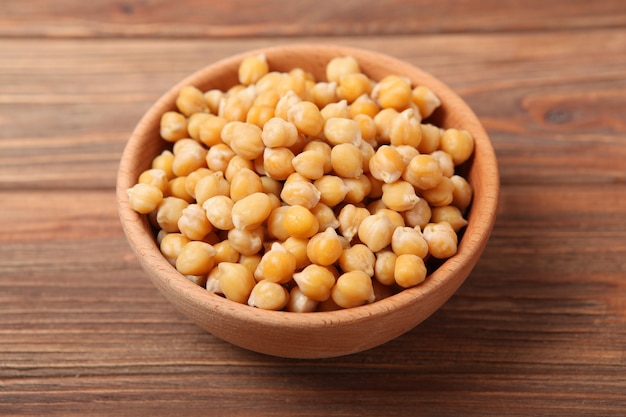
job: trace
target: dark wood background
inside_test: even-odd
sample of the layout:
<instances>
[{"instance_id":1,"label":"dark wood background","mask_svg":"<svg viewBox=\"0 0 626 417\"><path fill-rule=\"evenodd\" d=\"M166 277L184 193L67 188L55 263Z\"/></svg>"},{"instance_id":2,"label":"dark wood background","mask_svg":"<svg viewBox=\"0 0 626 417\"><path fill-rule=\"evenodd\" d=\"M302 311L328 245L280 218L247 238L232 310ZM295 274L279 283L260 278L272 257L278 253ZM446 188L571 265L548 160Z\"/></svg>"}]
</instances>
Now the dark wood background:
<instances>
[{"instance_id":1,"label":"dark wood background","mask_svg":"<svg viewBox=\"0 0 626 417\"><path fill-rule=\"evenodd\" d=\"M621 0L575 1L308 1L195 1L24 0L0 2L0 415L22 416L59 415L393 416L546 415L622 416L626 411L626 3ZM118 223L114 190L118 160L131 130L152 102L182 77L220 58L257 47L298 42L334 43L381 51L416 64L449 84L472 106L490 134L499 159L502 187L498 218L489 245L468 281L440 311L410 332L378 348L351 356L321 360L287 360L244 351L200 330L170 306L149 281L132 254Z\"/></svg>"}]
</instances>

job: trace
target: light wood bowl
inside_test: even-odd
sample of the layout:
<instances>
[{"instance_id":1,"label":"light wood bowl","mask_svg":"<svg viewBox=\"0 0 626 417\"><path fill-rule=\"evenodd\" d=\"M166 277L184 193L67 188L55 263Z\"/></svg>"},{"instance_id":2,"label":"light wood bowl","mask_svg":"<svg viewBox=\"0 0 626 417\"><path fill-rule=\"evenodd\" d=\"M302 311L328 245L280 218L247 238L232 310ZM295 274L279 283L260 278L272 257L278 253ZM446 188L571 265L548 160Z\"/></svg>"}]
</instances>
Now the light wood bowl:
<instances>
[{"instance_id":1,"label":"light wood bowl","mask_svg":"<svg viewBox=\"0 0 626 417\"><path fill-rule=\"evenodd\" d=\"M119 169L117 192L121 222L131 248L156 287L177 309L202 328L225 341L250 350L280 357L305 358L335 357L366 350L387 342L410 330L427 318L447 301L463 283L477 262L486 245L494 224L499 193L499 179L496 157L488 136L473 112L462 99L441 82L414 66L388 56L369 51L337 46L295 45L252 51L222 60L196 72L172 88L153 105L137 125L124 150ZM194 85L203 90L218 88L224 90L237 83L237 67L243 57L264 52L272 70L285 71L298 67L310 71L319 79L324 79L325 65L332 57L350 55L358 60L363 71L375 80L392 73L409 77L414 85L427 85L441 98L442 105L431 119L439 126L461 128L471 132L475 140L475 152L466 175L474 190L474 198L468 214L469 223L459 244L458 253L446 261L421 284L385 299L364 306L332 312L299 313L267 311L236 303L208 292L177 272L161 254L146 218L130 209L126 190L135 184L140 173L149 167L152 159L167 146L159 137L160 116L166 111L173 109L178 90L184 85Z\"/></svg>"}]
</instances>

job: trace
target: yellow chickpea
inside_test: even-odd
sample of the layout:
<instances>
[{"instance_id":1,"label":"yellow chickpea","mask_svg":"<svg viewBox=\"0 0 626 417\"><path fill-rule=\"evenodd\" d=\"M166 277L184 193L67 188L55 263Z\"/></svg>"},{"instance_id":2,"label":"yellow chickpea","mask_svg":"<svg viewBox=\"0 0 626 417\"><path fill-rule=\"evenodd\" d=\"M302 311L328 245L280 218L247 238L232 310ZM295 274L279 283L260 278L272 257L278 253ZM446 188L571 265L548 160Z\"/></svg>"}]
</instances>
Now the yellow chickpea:
<instances>
[{"instance_id":1,"label":"yellow chickpea","mask_svg":"<svg viewBox=\"0 0 626 417\"><path fill-rule=\"evenodd\" d=\"M374 122L376 126L377 132L377 137L376 139L379 144L390 144L390 132L393 121L398 116L399 112L393 108L382 108L373 118Z\"/></svg>"},{"instance_id":2,"label":"yellow chickpea","mask_svg":"<svg viewBox=\"0 0 626 417\"><path fill-rule=\"evenodd\" d=\"M288 147L278 147L276 148L265 148L263 155L263 167L267 175L272 178L278 180L286 180L295 170L292 162L295 156L293 152Z\"/></svg>"},{"instance_id":3,"label":"yellow chickpea","mask_svg":"<svg viewBox=\"0 0 626 417\"><path fill-rule=\"evenodd\" d=\"M329 227L323 231L312 236L309 241L307 247L307 257L315 264L325 266L331 265L339 259L343 251L343 246L341 241L334 228Z\"/></svg>"},{"instance_id":4,"label":"yellow chickpea","mask_svg":"<svg viewBox=\"0 0 626 417\"><path fill-rule=\"evenodd\" d=\"M432 206L445 206L451 204L453 200L453 194L455 189L454 184L450 178L442 176L441 181L433 188L427 190L423 190L421 194L424 199Z\"/></svg>"},{"instance_id":5,"label":"yellow chickpea","mask_svg":"<svg viewBox=\"0 0 626 417\"><path fill-rule=\"evenodd\" d=\"M185 275L206 275L210 272L214 265L216 252L212 245L201 241L190 241L183 246L176 260L175 266L178 271Z\"/></svg>"},{"instance_id":6,"label":"yellow chickpea","mask_svg":"<svg viewBox=\"0 0 626 417\"><path fill-rule=\"evenodd\" d=\"M473 193L472 188L468 181L464 178L458 175L453 175L450 179L454 185L453 194L453 200L451 204L459 208L463 213L471 203Z\"/></svg>"},{"instance_id":7,"label":"yellow chickpea","mask_svg":"<svg viewBox=\"0 0 626 417\"><path fill-rule=\"evenodd\" d=\"M420 258L424 258L428 255L429 249L428 244L419 229L406 226L404 227L397 227L392 235L391 246L393 251L396 255L411 254L419 256Z\"/></svg>"},{"instance_id":8,"label":"yellow chickpea","mask_svg":"<svg viewBox=\"0 0 626 417\"><path fill-rule=\"evenodd\" d=\"M446 129L440 139L440 149L450 154L456 165L458 165L466 161L472 155L474 148L474 139L468 131L455 129Z\"/></svg>"},{"instance_id":9,"label":"yellow chickpea","mask_svg":"<svg viewBox=\"0 0 626 417\"><path fill-rule=\"evenodd\" d=\"M181 233L193 240L201 240L213 230L213 226L209 221L206 216L205 210L199 204L190 204L181 211L181 216L178 220L178 227Z\"/></svg>"},{"instance_id":10,"label":"yellow chickpea","mask_svg":"<svg viewBox=\"0 0 626 417\"><path fill-rule=\"evenodd\" d=\"M230 189L230 185L224 177L224 174L220 171L218 171L200 178L197 182L194 189L194 193L197 203L201 205L211 197L219 195L229 195Z\"/></svg>"},{"instance_id":11,"label":"yellow chickpea","mask_svg":"<svg viewBox=\"0 0 626 417\"><path fill-rule=\"evenodd\" d=\"M360 240L370 248L373 252L377 252L383 249L391 243L392 237L395 227L389 218L383 212L378 212L378 213L365 217L361 222L358 229L358 236Z\"/></svg>"},{"instance_id":12,"label":"yellow chickpea","mask_svg":"<svg viewBox=\"0 0 626 417\"><path fill-rule=\"evenodd\" d=\"M290 206L283 205L273 209L269 216L267 220L267 232L269 237L276 240L280 241L284 241L290 236L285 229L283 223L285 215Z\"/></svg>"},{"instance_id":13,"label":"yellow chickpea","mask_svg":"<svg viewBox=\"0 0 626 417\"><path fill-rule=\"evenodd\" d=\"M188 85L189 86L183 86L180 90L176 102L176 106L181 113L188 117L196 113L201 113L209 111L208 105L202 92L196 87Z\"/></svg>"},{"instance_id":14,"label":"yellow chickpea","mask_svg":"<svg viewBox=\"0 0 626 417\"><path fill-rule=\"evenodd\" d=\"M334 172L339 176L345 178L357 178L363 174L363 155L358 147L351 143L341 143L332 147L331 154L331 164Z\"/></svg>"},{"instance_id":15,"label":"yellow chickpea","mask_svg":"<svg viewBox=\"0 0 626 417\"><path fill-rule=\"evenodd\" d=\"M344 119L349 119L350 117L349 107L347 102L345 99L339 101L335 103L330 103L323 107L320 112L326 124L331 118Z\"/></svg>"},{"instance_id":16,"label":"yellow chickpea","mask_svg":"<svg viewBox=\"0 0 626 417\"><path fill-rule=\"evenodd\" d=\"M180 148L178 152L174 151L174 158L172 162L172 171L177 176L185 176L196 170L207 166L206 160L207 150L194 140L192 144L187 141L185 146ZM178 143L182 143L180 140Z\"/></svg>"},{"instance_id":17,"label":"yellow chickpea","mask_svg":"<svg viewBox=\"0 0 626 417\"><path fill-rule=\"evenodd\" d=\"M355 121L359 115L368 116L373 123L373 117L378 113L380 109L377 103L371 98L369 94L363 94L356 98L350 105L349 109L351 118L352 117Z\"/></svg>"},{"instance_id":18,"label":"yellow chickpea","mask_svg":"<svg viewBox=\"0 0 626 417\"><path fill-rule=\"evenodd\" d=\"M441 182L443 175L441 168L438 162L432 155L420 154L412 158L402 174L402 178L420 190L426 190L434 188Z\"/></svg>"},{"instance_id":19,"label":"yellow chickpea","mask_svg":"<svg viewBox=\"0 0 626 417\"><path fill-rule=\"evenodd\" d=\"M412 90L410 83L407 79L396 75L388 75L379 81L372 92L373 98L378 101L379 105L383 108L392 108L398 111L402 111L408 107L411 100Z\"/></svg>"},{"instance_id":20,"label":"yellow chickpea","mask_svg":"<svg viewBox=\"0 0 626 417\"><path fill-rule=\"evenodd\" d=\"M160 169L164 171L168 180L175 178L175 175L172 170L172 165L174 157L173 153L168 150L164 150L161 154L157 155L152 161L151 168L156 169Z\"/></svg>"},{"instance_id":21,"label":"yellow chickpea","mask_svg":"<svg viewBox=\"0 0 626 417\"><path fill-rule=\"evenodd\" d=\"M177 257L182 249L190 240L189 238L181 233L166 233L164 237L160 240L159 247L161 252L168 261L175 267Z\"/></svg>"},{"instance_id":22,"label":"yellow chickpea","mask_svg":"<svg viewBox=\"0 0 626 417\"><path fill-rule=\"evenodd\" d=\"M324 159L323 170L326 175L332 170L331 157L331 152L332 148L329 144L321 140L314 139L306 143L301 152L308 151L315 151L324 155Z\"/></svg>"},{"instance_id":23,"label":"yellow chickpea","mask_svg":"<svg viewBox=\"0 0 626 417\"><path fill-rule=\"evenodd\" d=\"M229 194L232 200L236 202L252 194L264 191L263 190L263 185L260 176L254 171L247 168L244 168L234 175L230 182L230 189Z\"/></svg>"},{"instance_id":24,"label":"yellow chickpea","mask_svg":"<svg viewBox=\"0 0 626 417\"><path fill-rule=\"evenodd\" d=\"M250 123L235 121L231 121L224 126L221 133L221 139L230 146L233 151L244 159L249 160L253 160L262 154L265 148L262 138L262 131L260 127Z\"/></svg>"},{"instance_id":25,"label":"yellow chickpea","mask_svg":"<svg viewBox=\"0 0 626 417\"><path fill-rule=\"evenodd\" d=\"M384 145L379 147L374 155L370 158L369 165L369 172L373 177L386 183L393 183L401 177L405 167L403 159L401 155L394 147L388 145Z\"/></svg>"},{"instance_id":26,"label":"yellow chickpea","mask_svg":"<svg viewBox=\"0 0 626 417\"><path fill-rule=\"evenodd\" d=\"M286 308L287 311L294 312L312 312L316 311L319 303L316 301L308 297L296 286L292 288L289 294L289 299Z\"/></svg>"},{"instance_id":27,"label":"yellow chickpea","mask_svg":"<svg viewBox=\"0 0 626 417\"><path fill-rule=\"evenodd\" d=\"M394 268L394 280L400 287L407 288L417 285L426 280L427 270L422 257L412 254L402 254L397 257Z\"/></svg>"},{"instance_id":28,"label":"yellow chickpea","mask_svg":"<svg viewBox=\"0 0 626 417\"><path fill-rule=\"evenodd\" d=\"M430 254L435 258L444 259L448 258L454 255L457 250L458 238L456 233L450 224L444 221L437 223L430 223L424 227L423 235L428 244Z\"/></svg>"},{"instance_id":29,"label":"yellow chickpea","mask_svg":"<svg viewBox=\"0 0 626 417\"><path fill-rule=\"evenodd\" d=\"M349 56L333 57L326 65L326 77L327 81L332 82L340 82L341 78L346 75L350 74L361 73L359 62L353 57Z\"/></svg>"},{"instance_id":30,"label":"yellow chickpea","mask_svg":"<svg viewBox=\"0 0 626 417\"><path fill-rule=\"evenodd\" d=\"M319 230L325 230L328 228L336 229L339 225L339 222L336 217L335 213L331 207L321 202L320 201L311 211L318 220L319 226Z\"/></svg>"},{"instance_id":31,"label":"yellow chickpea","mask_svg":"<svg viewBox=\"0 0 626 417\"><path fill-rule=\"evenodd\" d=\"M424 119L432 115L432 114L441 104L439 97L429 88L425 86L416 86L412 91L411 97L411 101L417 106L420 112L422 118Z\"/></svg>"},{"instance_id":32,"label":"yellow chickpea","mask_svg":"<svg viewBox=\"0 0 626 417\"><path fill-rule=\"evenodd\" d=\"M337 90L337 82L317 82L311 89L311 95L312 101L319 107L317 108L322 108L328 104L338 101Z\"/></svg>"},{"instance_id":33,"label":"yellow chickpea","mask_svg":"<svg viewBox=\"0 0 626 417\"><path fill-rule=\"evenodd\" d=\"M322 266L313 264L308 266L307 266L300 272L294 274L293 278L301 292L309 298L316 301L326 301L331 295L331 290L335 284L336 278L330 270Z\"/></svg>"},{"instance_id":34,"label":"yellow chickpea","mask_svg":"<svg viewBox=\"0 0 626 417\"><path fill-rule=\"evenodd\" d=\"M207 199L202 205L207 218L214 227L221 230L229 230L235 227L232 220L232 210L234 203L232 199L225 195L217 195Z\"/></svg>"},{"instance_id":35,"label":"yellow chickpea","mask_svg":"<svg viewBox=\"0 0 626 417\"><path fill-rule=\"evenodd\" d=\"M421 124L422 135L422 139L419 144L418 147L419 152L425 154L429 154L435 151L439 148L439 144L441 135L441 129L434 125L426 123Z\"/></svg>"},{"instance_id":36,"label":"yellow chickpea","mask_svg":"<svg viewBox=\"0 0 626 417\"><path fill-rule=\"evenodd\" d=\"M318 108L314 103L307 101L302 101L295 104L287 111L287 119L292 122L300 133L310 136L315 136L322 132L324 125L324 119Z\"/></svg>"},{"instance_id":37,"label":"yellow chickpea","mask_svg":"<svg viewBox=\"0 0 626 417\"><path fill-rule=\"evenodd\" d=\"M361 137L361 131L357 122L348 118L340 117L331 117L326 122L324 126L324 136L329 144L334 145L348 143L357 144Z\"/></svg>"},{"instance_id":38,"label":"yellow chickpea","mask_svg":"<svg viewBox=\"0 0 626 417\"><path fill-rule=\"evenodd\" d=\"M233 224L236 229L245 230L249 230L254 229L262 225L271 213L273 208L271 200L267 193L260 192L255 192L235 202L234 203L231 212Z\"/></svg>"},{"instance_id":39,"label":"yellow chickpea","mask_svg":"<svg viewBox=\"0 0 626 417\"><path fill-rule=\"evenodd\" d=\"M160 134L163 139L169 142L175 142L183 138L187 137L188 133L187 128L187 118L181 113L174 111L168 111L161 116L160 127Z\"/></svg>"},{"instance_id":40,"label":"yellow chickpea","mask_svg":"<svg viewBox=\"0 0 626 417\"><path fill-rule=\"evenodd\" d=\"M445 221L451 225L455 232L458 232L469 223L467 221L463 216L461 210L457 207L453 205L447 205L449 206L432 207L432 213L431 222L436 223Z\"/></svg>"},{"instance_id":41,"label":"yellow chickpea","mask_svg":"<svg viewBox=\"0 0 626 417\"><path fill-rule=\"evenodd\" d=\"M416 194L415 188L409 183L405 181L399 180L392 183L385 184L381 187L383 192L382 197L383 203L389 208L398 212L412 209L416 205L419 198Z\"/></svg>"},{"instance_id":42,"label":"yellow chickpea","mask_svg":"<svg viewBox=\"0 0 626 417\"><path fill-rule=\"evenodd\" d=\"M259 263L253 275L257 281L264 280L280 284L285 284L291 280L296 269L296 258L294 254L288 250L278 242L274 242L271 246L270 250L263 254Z\"/></svg>"},{"instance_id":43,"label":"yellow chickpea","mask_svg":"<svg viewBox=\"0 0 626 417\"><path fill-rule=\"evenodd\" d=\"M468 223L464 215L473 198L471 184L455 170L471 158L475 141L467 130L440 127L424 122L442 103L427 86L412 87L410 79L391 74L375 82L362 72L357 61L348 55L328 61L325 81L317 81L312 74L298 67L286 72L271 71L264 54L243 58L237 71L238 83L225 90L212 89L204 92L191 85L180 88L175 109L162 114L159 133L172 149L161 152L128 192L131 209L146 215L151 226L158 229L156 241L164 257L189 280L228 299L262 309L300 312L327 311L354 307L385 298L402 289L421 284L428 274L427 260L453 257L458 249L458 234Z\"/></svg>"},{"instance_id":44,"label":"yellow chickpea","mask_svg":"<svg viewBox=\"0 0 626 417\"><path fill-rule=\"evenodd\" d=\"M207 120L214 116L209 113L193 113L187 120L188 125L187 128L190 137L197 141L200 141L200 126Z\"/></svg>"},{"instance_id":45,"label":"yellow chickpea","mask_svg":"<svg viewBox=\"0 0 626 417\"><path fill-rule=\"evenodd\" d=\"M258 80L269 72L269 66L266 58L264 54L260 54L258 55L245 57L240 64L238 68L238 77L240 84L249 85L256 83Z\"/></svg>"},{"instance_id":46,"label":"yellow chickpea","mask_svg":"<svg viewBox=\"0 0 626 417\"><path fill-rule=\"evenodd\" d=\"M238 262L240 258L240 254L233 248L229 240L223 240L216 242L213 246L216 252L215 255L215 264L218 264L222 262Z\"/></svg>"},{"instance_id":47,"label":"yellow chickpea","mask_svg":"<svg viewBox=\"0 0 626 417\"><path fill-rule=\"evenodd\" d=\"M286 307L289 300L289 294L288 289L277 283L264 280L256 283L256 284L251 291L247 302L249 306L255 307L266 310L279 311Z\"/></svg>"},{"instance_id":48,"label":"yellow chickpea","mask_svg":"<svg viewBox=\"0 0 626 417\"><path fill-rule=\"evenodd\" d=\"M377 129L373 117L366 114L357 114L353 116L353 120L357 123L360 130L361 138L372 146L377 145L376 141Z\"/></svg>"},{"instance_id":49,"label":"yellow chickpea","mask_svg":"<svg viewBox=\"0 0 626 417\"><path fill-rule=\"evenodd\" d=\"M279 117L273 117L266 122L263 127L261 137L265 146L273 148L280 147L289 147L295 144L298 138L298 131L295 124Z\"/></svg>"},{"instance_id":50,"label":"yellow chickpea","mask_svg":"<svg viewBox=\"0 0 626 417\"><path fill-rule=\"evenodd\" d=\"M127 190L130 208L142 214L146 214L151 212L156 209L163 199L163 193L157 186L150 184L139 183Z\"/></svg>"},{"instance_id":51,"label":"yellow chickpea","mask_svg":"<svg viewBox=\"0 0 626 417\"><path fill-rule=\"evenodd\" d=\"M319 232L319 222L313 213L306 207L298 205L291 205L284 215L283 226L288 235L297 238L310 238Z\"/></svg>"},{"instance_id":52,"label":"yellow chickpea","mask_svg":"<svg viewBox=\"0 0 626 417\"><path fill-rule=\"evenodd\" d=\"M291 236L281 243L282 245L296 257L296 270L301 270L305 267L312 264L307 255L308 238L298 238Z\"/></svg>"},{"instance_id":53,"label":"yellow chickpea","mask_svg":"<svg viewBox=\"0 0 626 417\"><path fill-rule=\"evenodd\" d=\"M304 177L310 180L316 180L320 178L325 174L324 169L326 158L325 154L316 150L305 150L297 155L291 160L295 171Z\"/></svg>"},{"instance_id":54,"label":"yellow chickpea","mask_svg":"<svg viewBox=\"0 0 626 417\"><path fill-rule=\"evenodd\" d=\"M363 271L356 270L344 273L337 280L331 291L331 297L336 304L344 308L350 308L373 302L375 299L371 277Z\"/></svg>"},{"instance_id":55,"label":"yellow chickpea","mask_svg":"<svg viewBox=\"0 0 626 417\"><path fill-rule=\"evenodd\" d=\"M156 221L159 227L167 232L179 232L178 221L182 215L183 210L190 204L186 201L176 197L164 197L156 209Z\"/></svg>"},{"instance_id":56,"label":"yellow chickpea","mask_svg":"<svg viewBox=\"0 0 626 417\"><path fill-rule=\"evenodd\" d=\"M393 285L395 282L394 272L395 270L395 264L397 259L397 255L391 250L386 249L376 252L376 259L374 267L374 276L377 281L384 285L389 286Z\"/></svg>"},{"instance_id":57,"label":"yellow chickpea","mask_svg":"<svg viewBox=\"0 0 626 417\"><path fill-rule=\"evenodd\" d=\"M374 252L364 244L356 244L343 250L339 259L339 264L342 271L346 272L358 270L365 272L369 276L374 276L374 268L376 260Z\"/></svg>"},{"instance_id":58,"label":"yellow chickpea","mask_svg":"<svg viewBox=\"0 0 626 417\"><path fill-rule=\"evenodd\" d=\"M233 228L228 231L227 236L233 248L242 255L248 256L258 254L263 248L265 230L263 226L252 229L241 229Z\"/></svg>"},{"instance_id":59,"label":"yellow chickpea","mask_svg":"<svg viewBox=\"0 0 626 417\"><path fill-rule=\"evenodd\" d=\"M247 303L251 293L256 284L254 278L246 266L238 263L223 262L217 265L217 270L216 277L219 282L221 291L227 299L240 303Z\"/></svg>"},{"instance_id":60,"label":"yellow chickpea","mask_svg":"<svg viewBox=\"0 0 626 417\"><path fill-rule=\"evenodd\" d=\"M371 92L373 84L369 77L362 73L350 73L342 76L339 80L337 89L337 93L342 99L346 99L348 103L351 103L361 96L367 95Z\"/></svg>"},{"instance_id":61,"label":"yellow chickpea","mask_svg":"<svg viewBox=\"0 0 626 417\"><path fill-rule=\"evenodd\" d=\"M235 154L229 161L223 173L224 178L228 181L232 181L232 180L237 173L243 169L248 169L253 170L255 169L253 160L249 160L237 154Z\"/></svg>"},{"instance_id":62,"label":"yellow chickpea","mask_svg":"<svg viewBox=\"0 0 626 417\"><path fill-rule=\"evenodd\" d=\"M349 190L342 178L334 175L324 175L313 183L316 188L320 193L320 202L329 206L334 207L343 201Z\"/></svg>"},{"instance_id":63,"label":"yellow chickpea","mask_svg":"<svg viewBox=\"0 0 626 417\"><path fill-rule=\"evenodd\" d=\"M419 227L423 229L424 226L429 223L432 214L432 210L426 199L420 198L412 209L402 212L402 216L406 224L407 225L413 227Z\"/></svg>"},{"instance_id":64,"label":"yellow chickpea","mask_svg":"<svg viewBox=\"0 0 626 417\"><path fill-rule=\"evenodd\" d=\"M389 135L390 143L395 146L406 145L414 148L418 147L422 139L422 130L420 120L416 117L415 117L413 109L410 108L398 114L393 120L390 128Z\"/></svg>"},{"instance_id":65,"label":"yellow chickpea","mask_svg":"<svg viewBox=\"0 0 626 417\"><path fill-rule=\"evenodd\" d=\"M298 173L292 173L285 181L280 196L283 201L288 204L293 206L296 205L302 206L308 209L311 209L319 203L321 196L320 192L313 184L313 183Z\"/></svg>"},{"instance_id":66,"label":"yellow chickpea","mask_svg":"<svg viewBox=\"0 0 626 417\"><path fill-rule=\"evenodd\" d=\"M349 203L356 204L363 202L367 196L371 193L372 189L372 185L370 182L368 175L361 175L355 178L342 178L347 188L347 192L343 202Z\"/></svg>"},{"instance_id":67,"label":"yellow chickpea","mask_svg":"<svg viewBox=\"0 0 626 417\"><path fill-rule=\"evenodd\" d=\"M339 226L338 229L342 235L350 242L357 235L361 222L370 215L370 213L367 208L355 206L354 204L347 204L342 207L338 215Z\"/></svg>"}]
</instances>

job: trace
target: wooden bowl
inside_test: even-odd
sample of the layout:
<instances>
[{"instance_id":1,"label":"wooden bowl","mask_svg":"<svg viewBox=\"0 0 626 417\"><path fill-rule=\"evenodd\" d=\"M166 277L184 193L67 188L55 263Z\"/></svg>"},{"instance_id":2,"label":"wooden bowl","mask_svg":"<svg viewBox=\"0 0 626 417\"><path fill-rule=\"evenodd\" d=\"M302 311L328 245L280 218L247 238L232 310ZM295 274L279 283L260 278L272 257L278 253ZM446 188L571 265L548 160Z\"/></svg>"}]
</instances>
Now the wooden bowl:
<instances>
[{"instance_id":1,"label":"wooden bowl","mask_svg":"<svg viewBox=\"0 0 626 417\"><path fill-rule=\"evenodd\" d=\"M183 80L159 99L141 119L129 140L121 158L117 187L117 194L121 223L131 247L155 286L180 311L203 329L228 342L250 350L280 357L305 358L335 357L365 350L382 344L412 329L443 305L463 283L481 255L488 240L495 220L499 191L498 167L492 144L476 116L463 100L441 82L416 67L392 57L369 51L337 46L297 45L276 47L247 52L214 63ZM146 218L130 209L126 190L135 184L140 173L150 167L151 160L167 146L159 137L160 116L166 111L174 109L178 90L185 85L193 85L203 90L216 88L224 90L237 83L237 67L244 56L265 53L272 70L287 71L297 66L311 72L319 79L325 79L325 64L333 57L351 55L358 60L363 71L375 80L392 73L407 76L415 86L421 84L431 88L441 99L442 105L431 119L439 126L461 128L471 132L475 140L475 152L469 163L467 177L474 190L474 198L468 214L468 224L460 241L457 254L447 260L420 285L403 291L390 297L364 306L331 312L302 313L267 311L234 302L208 292L179 273L161 254Z\"/></svg>"}]
</instances>

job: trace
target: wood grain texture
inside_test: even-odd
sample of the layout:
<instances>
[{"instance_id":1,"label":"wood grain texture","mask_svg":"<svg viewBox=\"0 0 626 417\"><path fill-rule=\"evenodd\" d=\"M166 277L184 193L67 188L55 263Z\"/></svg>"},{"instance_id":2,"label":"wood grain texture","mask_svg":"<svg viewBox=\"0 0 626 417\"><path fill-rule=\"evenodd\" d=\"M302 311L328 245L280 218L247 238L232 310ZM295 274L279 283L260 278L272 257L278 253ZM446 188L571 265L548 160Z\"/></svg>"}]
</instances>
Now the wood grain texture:
<instances>
[{"instance_id":1,"label":"wood grain texture","mask_svg":"<svg viewBox=\"0 0 626 417\"><path fill-rule=\"evenodd\" d=\"M572 410L585 415L618 415L623 401L625 320L624 315L626 226L615 227L626 208L623 197L626 188L608 185L579 187L517 185L503 188L501 211L494 234L483 257L467 283L441 310L413 331L381 347L345 358L311 361L277 359L244 351L202 332L174 310L153 288L126 247L123 235L117 224L111 193L96 191L85 196L102 211L89 217L78 204L60 213L56 209L75 196L73 190L48 194L50 213L41 216L38 201L20 194L20 214L10 216L18 224L26 219L43 235L0 244L0 259L15 261L0 264L2 319L0 340L3 365L0 371L0 410L27 416L20 403L53 415L73 413L132 415L140 410L174 414L181 398L189 402L191 415L217 402L223 415L249 415L250 409L265 415L316 415L338 407L350 415L384 412L388 415L408 415L412 407L428 405L431 415L453 413L469 405L498 414L541 412L558 415ZM590 199L607 201L580 217L582 203L575 204L574 194L583 191ZM75 230L94 230L93 218L98 218L103 231L77 238ZM53 240L46 231L52 221L73 227L59 227ZM606 241L617 243L599 254L594 248ZM355 392L365 396L354 404L346 397ZM391 395L397 407L390 407L385 399Z\"/></svg>"},{"instance_id":2,"label":"wood grain texture","mask_svg":"<svg viewBox=\"0 0 626 417\"><path fill-rule=\"evenodd\" d=\"M622 182L626 179L622 163L626 156L623 138L626 127L623 116L626 109L626 53L626 38L621 30L600 30L580 33L575 31L537 34L455 35L419 37L419 49L413 37L389 37L363 40L348 38L285 40L285 43L304 42L339 43L383 52L392 46L391 54L423 68L455 89L475 111L491 135L499 157L502 182L549 181L572 182ZM172 40L47 40L41 55L41 41L23 40L0 42L0 55L12 58L0 63L0 172L0 187L106 187L114 186L114 171L126 140L134 126L150 104L180 79L206 65L232 54L275 44L277 40L263 38L254 41ZM57 155L53 160L46 159L48 155Z\"/></svg>"},{"instance_id":3,"label":"wood grain texture","mask_svg":"<svg viewBox=\"0 0 626 417\"><path fill-rule=\"evenodd\" d=\"M487 32L608 28L618 28L626 25L626 5L620 0L552 2L529 0L522 3L512 0L475 2L463 0L445 2L429 0L358 1L305 0L296 2L239 0L224 2L201 2L194 0L179 0L174 4L161 0L134 1L130 0L118 1L96 0L88 2L65 0L50 3L45 0L28 0L19 2L3 2L0 6L0 36L57 37L201 37L310 36L373 36L407 34L466 32Z\"/></svg>"},{"instance_id":4,"label":"wood grain texture","mask_svg":"<svg viewBox=\"0 0 626 417\"><path fill-rule=\"evenodd\" d=\"M342 2L332 10L312 2L178 2L180 10L156 1L128 2L31 1L0 2L0 416L114 415L343 416L429 416L623 416L626 410L626 121L626 47L624 2L612 1L499 2L390 2L384 11L384 2ZM114 190L117 163L127 137L149 104L183 76L219 58L257 47L305 41L337 43L389 53L424 68L454 88L475 110L489 132L499 158L502 190L497 223L487 249L469 279L444 307L412 331L374 350L340 358L310 361L276 359L236 348L200 330L172 308L150 283L126 243L117 218Z\"/></svg>"}]
</instances>

